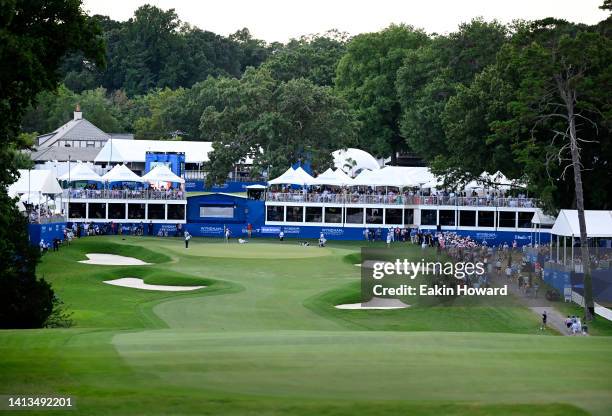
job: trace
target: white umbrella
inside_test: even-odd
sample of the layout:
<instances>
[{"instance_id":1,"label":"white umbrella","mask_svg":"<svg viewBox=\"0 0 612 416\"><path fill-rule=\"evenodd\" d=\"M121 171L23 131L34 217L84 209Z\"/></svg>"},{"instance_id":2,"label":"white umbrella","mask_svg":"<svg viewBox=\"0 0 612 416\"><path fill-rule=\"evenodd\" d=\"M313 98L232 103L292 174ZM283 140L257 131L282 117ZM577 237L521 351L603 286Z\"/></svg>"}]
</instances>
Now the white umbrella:
<instances>
[{"instance_id":1,"label":"white umbrella","mask_svg":"<svg viewBox=\"0 0 612 416\"><path fill-rule=\"evenodd\" d=\"M185 182L183 178L180 177L175 174L165 165L158 165L141 178L147 182L162 182L183 183Z\"/></svg>"},{"instance_id":2,"label":"white umbrella","mask_svg":"<svg viewBox=\"0 0 612 416\"><path fill-rule=\"evenodd\" d=\"M117 165L114 167L102 177L102 180L106 182L137 182L141 183L145 181L133 172L128 168L124 165Z\"/></svg>"}]
</instances>

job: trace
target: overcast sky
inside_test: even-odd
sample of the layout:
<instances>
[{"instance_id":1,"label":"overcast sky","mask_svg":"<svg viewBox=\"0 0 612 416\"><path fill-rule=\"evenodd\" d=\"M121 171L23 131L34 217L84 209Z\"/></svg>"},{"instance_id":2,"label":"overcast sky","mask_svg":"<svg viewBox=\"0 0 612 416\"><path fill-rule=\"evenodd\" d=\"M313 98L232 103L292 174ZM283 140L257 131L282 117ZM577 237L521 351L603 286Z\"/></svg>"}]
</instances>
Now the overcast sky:
<instances>
[{"instance_id":1,"label":"overcast sky","mask_svg":"<svg viewBox=\"0 0 612 416\"><path fill-rule=\"evenodd\" d=\"M320 33L335 27L352 35L380 30L392 23L405 23L422 28L429 32L446 33L454 31L459 23L468 21L477 16L481 16L488 20L496 19L505 23L517 18L534 19L551 16L577 22L592 24L604 19L607 14L597 8L604 0L309 0L212 0L84 0L85 8L89 13L107 15L116 20L127 20L141 4L153 4L163 9L175 8L181 20L203 29L226 35L246 26L255 37L269 41L284 41L307 34Z\"/></svg>"}]
</instances>

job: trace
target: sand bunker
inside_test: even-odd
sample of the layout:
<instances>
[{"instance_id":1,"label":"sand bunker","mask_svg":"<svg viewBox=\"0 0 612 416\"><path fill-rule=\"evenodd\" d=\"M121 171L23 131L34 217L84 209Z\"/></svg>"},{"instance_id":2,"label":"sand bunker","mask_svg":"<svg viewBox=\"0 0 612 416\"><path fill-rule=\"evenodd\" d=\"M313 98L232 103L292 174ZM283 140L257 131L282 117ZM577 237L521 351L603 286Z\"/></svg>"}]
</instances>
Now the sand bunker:
<instances>
[{"instance_id":1,"label":"sand bunker","mask_svg":"<svg viewBox=\"0 0 612 416\"><path fill-rule=\"evenodd\" d=\"M104 283L116 286L135 288L144 290L177 292L178 291L191 291L201 289L207 286L182 286L160 285L152 285L144 283L143 279L137 278L121 278L108 281L104 281Z\"/></svg>"},{"instance_id":2,"label":"sand bunker","mask_svg":"<svg viewBox=\"0 0 612 416\"><path fill-rule=\"evenodd\" d=\"M86 254L89 260L84 260L78 261L81 263L99 265L127 266L147 265L151 264L135 258L122 256L118 255L109 254L93 253Z\"/></svg>"},{"instance_id":3,"label":"sand bunker","mask_svg":"<svg viewBox=\"0 0 612 416\"><path fill-rule=\"evenodd\" d=\"M350 310L384 310L401 309L411 307L407 304L398 299L390 299L373 297L370 301L364 303L344 304L340 305L336 305L335 308L339 309Z\"/></svg>"}]
</instances>

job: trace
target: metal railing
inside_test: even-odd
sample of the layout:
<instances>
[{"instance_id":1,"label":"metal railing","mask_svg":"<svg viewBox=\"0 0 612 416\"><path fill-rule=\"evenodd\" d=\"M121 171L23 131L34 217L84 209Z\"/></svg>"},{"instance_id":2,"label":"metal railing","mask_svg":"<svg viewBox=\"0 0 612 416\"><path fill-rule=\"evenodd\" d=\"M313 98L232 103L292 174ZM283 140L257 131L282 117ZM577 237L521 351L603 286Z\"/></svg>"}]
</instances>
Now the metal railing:
<instances>
[{"instance_id":1,"label":"metal railing","mask_svg":"<svg viewBox=\"0 0 612 416\"><path fill-rule=\"evenodd\" d=\"M37 224L46 224L61 223L66 221L66 217L60 214L44 215L39 216L31 213L28 217L30 223Z\"/></svg>"},{"instance_id":2,"label":"metal railing","mask_svg":"<svg viewBox=\"0 0 612 416\"><path fill-rule=\"evenodd\" d=\"M163 191L155 190L99 190L74 189L64 190L63 198L72 200L87 199L120 199L143 200L183 200L186 198L184 190L167 190Z\"/></svg>"},{"instance_id":3,"label":"metal railing","mask_svg":"<svg viewBox=\"0 0 612 416\"><path fill-rule=\"evenodd\" d=\"M260 176L251 176L247 174L231 172L227 178L228 181L251 182L260 182L264 179ZM205 180L207 176L207 172L200 170L184 170L183 176L185 180Z\"/></svg>"},{"instance_id":4,"label":"metal railing","mask_svg":"<svg viewBox=\"0 0 612 416\"><path fill-rule=\"evenodd\" d=\"M445 196L429 196L394 194L343 194L321 193L288 193L268 192L266 196L266 201L275 202L302 202L325 203L350 204L415 205L440 206L475 206L533 208L538 206L538 201L533 198L523 198L467 197Z\"/></svg>"}]
</instances>

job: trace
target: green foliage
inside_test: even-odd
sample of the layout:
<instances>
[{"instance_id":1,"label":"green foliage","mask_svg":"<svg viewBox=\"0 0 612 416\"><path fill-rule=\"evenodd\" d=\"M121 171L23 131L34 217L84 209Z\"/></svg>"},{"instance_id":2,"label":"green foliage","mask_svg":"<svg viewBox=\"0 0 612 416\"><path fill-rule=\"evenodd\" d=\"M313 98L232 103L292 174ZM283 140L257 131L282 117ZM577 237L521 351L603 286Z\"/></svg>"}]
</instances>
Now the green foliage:
<instances>
[{"instance_id":1,"label":"green foliage","mask_svg":"<svg viewBox=\"0 0 612 416\"><path fill-rule=\"evenodd\" d=\"M7 0L1 2L0 13L0 143L0 262L0 327L28 328L42 326L53 309L54 292L46 281L36 278L35 270L39 255L38 250L30 245L27 232L27 219L18 212L14 199L8 197L6 187L15 181L16 170L20 165L14 154L27 145L19 132L22 117L39 92L56 88L58 80L58 69L61 59L67 52L80 50L93 62L102 65L104 61L102 43L98 26L84 14L79 0L45 1L44 5L37 1Z\"/></svg>"},{"instance_id":2,"label":"green foliage","mask_svg":"<svg viewBox=\"0 0 612 416\"><path fill-rule=\"evenodd\" d=\"M361 34L353 38L348 44L346 53L339 62L337 69L336 87L356 112L361 122L358 146L379 156L391 156L394 161L396 152L406 148L405 139L400 131L400 116L401 110L395 87L397 72L404 60L411 50L415 50L429 43L429 37L423 32L406 25L392 25L380 32Z\"/></svg>"},{"instance_id":3,"label":"green foliage","mask_svg":"<svg viewBox=\"0 0 612 416\"><path fill-rule=\"evenodd\" d=\"M37 95L37 104L29 108L23 119L22 130L29 132L41 132L45 133L53 131L68 121L72 119L75 107L78 103L86 118L95 125L105 132L119 132L124 131L126 127L121 120L121 105L112 99L119 97L116 92L113 96L108 96L106 90L101 87L91 90L86 90L79 93L73 92L63 84L55 91L45 91Z\"/></svg>"},{"instance_id":4,"label":"green foliage","mask_svg":"<svg viewBox=\"0 0 612 416\"><path fill-rule=\"evenodd\" d=\"M303 78L307 79L318 85L327 86L332 86L338 63L346 51L347 35L336 31L330 31L320 35L304 36L298 39L293 39L286 45L278 50L265 61L264 67L270 71L275 79L283 81L288 81L292 79Z\"/></svg>"},{"instance_id":5,"label":"green foliage","mask_svg":"<svg viewBox=\"0 0 612 416\"><path fill-rule=\"evenodd\" d=\"M460 86L469 84L476 74L495 61L495 55L506 39L507 29L496 21L488 23L480 19L474 19L469 23L460 25L459 30L446 36L436 36L429 45L411 51L407 54L402 67L398 71L396 85L400 103L402 107L401 130L411 149L427 160L433 160L437 155L455 153L453 139L446 137L442 122L442 117L446 104Z\"/></svg>"},{"instance_id":6,"label":"green foliage","mask_svg":"<svg viewBox=\"0 0 612 416\"><path fill-rule=\"evenodd\" d=\"M271 176L282 173L288 166L299 160L310 160L316 170L327 168L331 161L330 151L354 143L356 123L345 101L334 94L331 88L318 86L305 79L298 79L282 82L275 80L269 71L249 69L240 80L225 78L209 79L203 83L200 98L209 103L202 114L200 127L203 138L214 140L214 151L207 166L209 174L207 180L211 183L223 183L233 164L243 160L246 154L253 159L255 172L269 171Z\"/></svg>"},{"instance_id":7,"label":"green foliage","mask_svg":"<svg viewBox=\"0 0 612 416\"><path fill-rule=\"evenodd\" d=\"M133 17L125 22L114 21L105 16L93 16L102 28L107 46L107 66L103 69L84 59L82 53L75 53L67 56L63 61L62 68L65 84L74 91L80 91L101 86L110 91L122 89L130 96L145 94L152 89L191 87L194 83L204 80L210 75L228 75L238 78L246 67L259 66L269 55L271 48L262 41L252 38L247 28L240 30L226 38L211 32L201 30L181 22L174 9L165 10L149 5L143 5L136 10Z\"/></svg>"}]
</instances>

